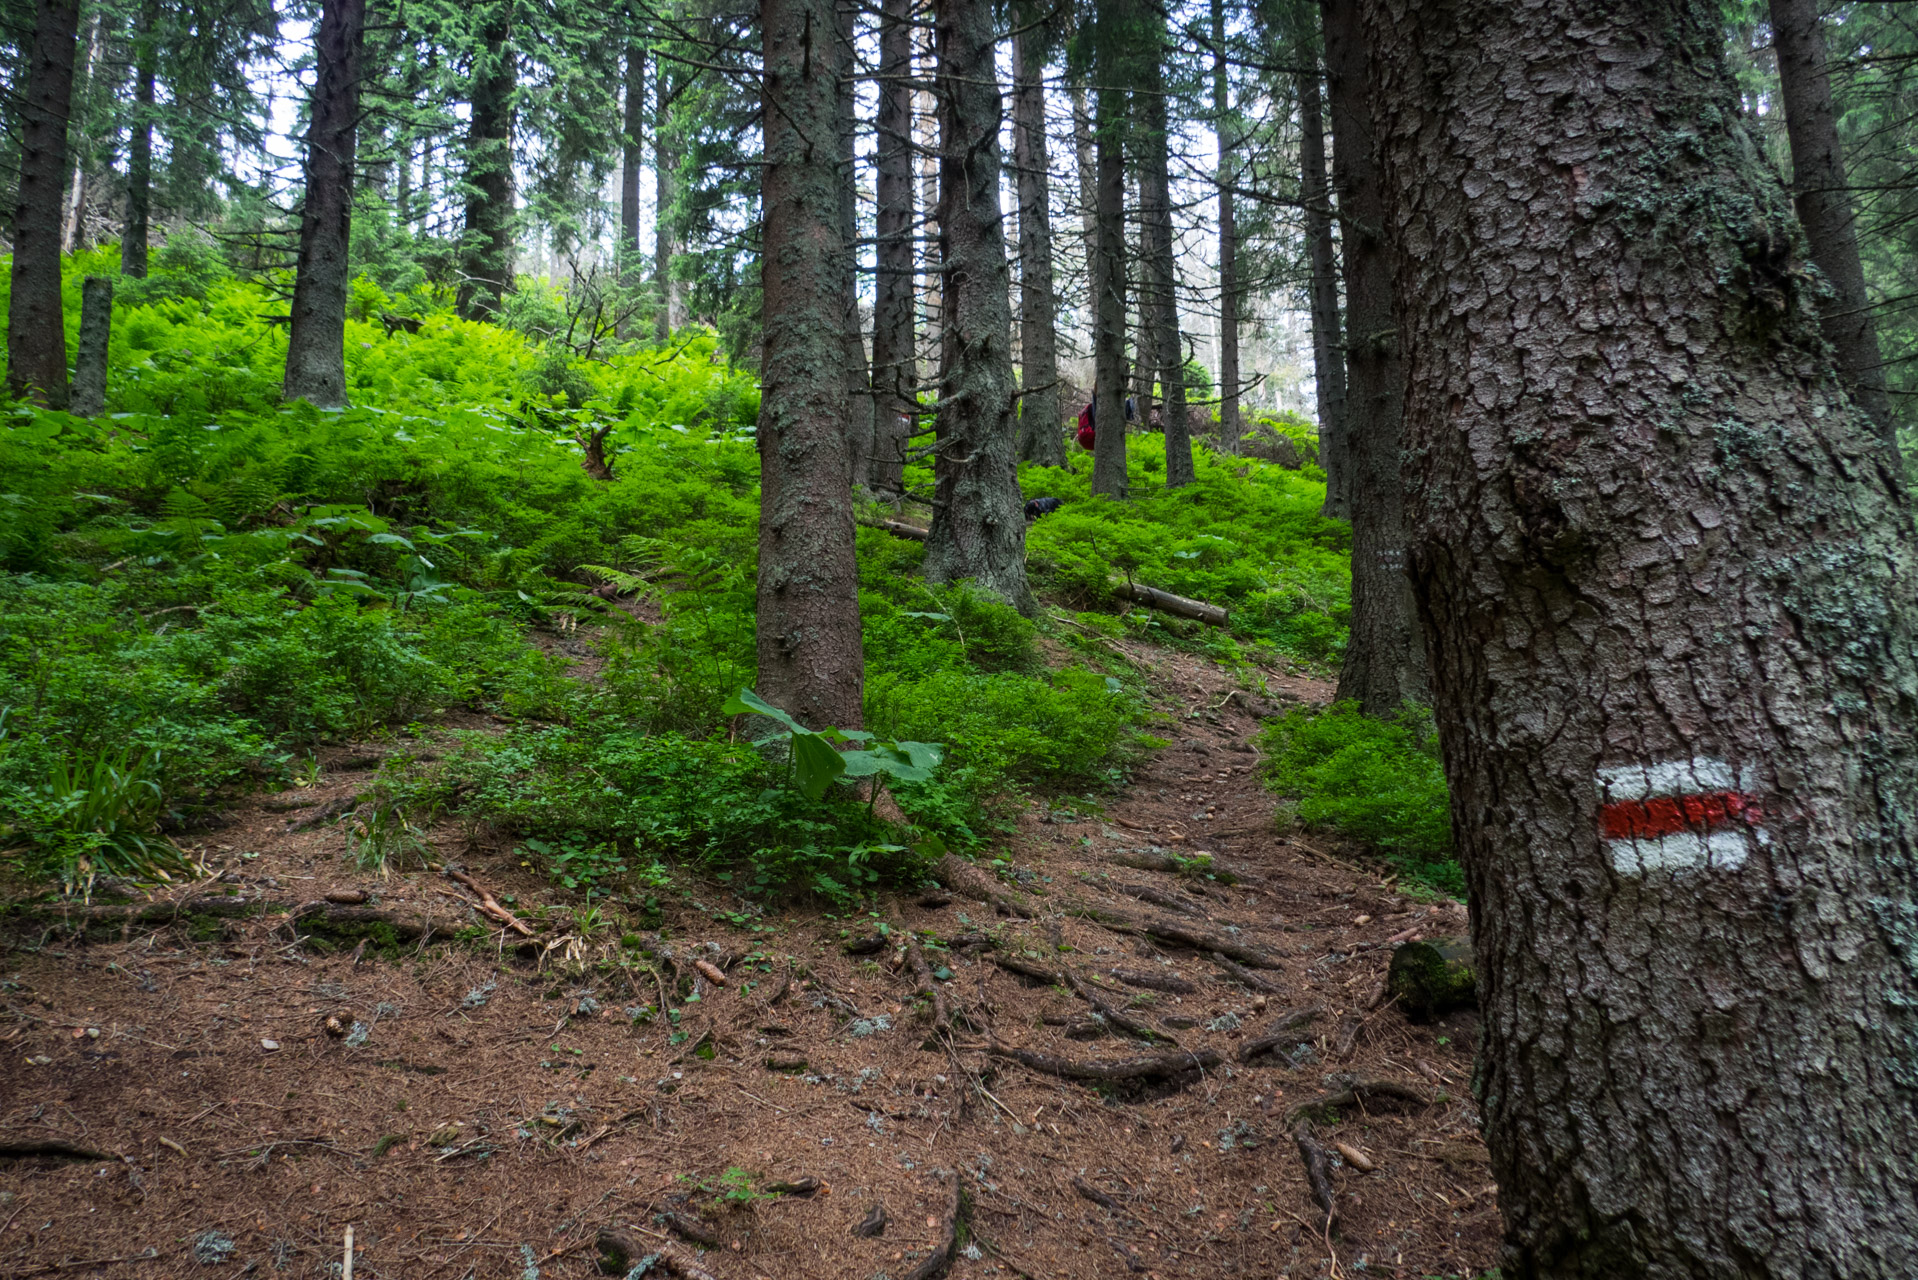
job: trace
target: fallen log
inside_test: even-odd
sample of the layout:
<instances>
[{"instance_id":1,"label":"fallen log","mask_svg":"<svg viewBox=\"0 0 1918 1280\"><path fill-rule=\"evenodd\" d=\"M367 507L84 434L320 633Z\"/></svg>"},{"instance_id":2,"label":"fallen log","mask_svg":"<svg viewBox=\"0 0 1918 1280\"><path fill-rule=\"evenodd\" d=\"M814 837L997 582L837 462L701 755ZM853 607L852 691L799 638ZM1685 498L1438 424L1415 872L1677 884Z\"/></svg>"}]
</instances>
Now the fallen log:
<instances>
[{"instance_id":1,"label":"fallen log","mask_svg":"<svg viewBox=\"0 0 1918 1280\"><path fill-rule=\"evenodd\" d=\"M1228 624L1229 612L1225 608L1202 601L1181 596L1155 588L1115 578L1112 584L1115 595L1170 613L1223 628Z\"/></svg>"},{"instance_id":2,"label":"fallen log","mask_svg":"<svg viewBox=\"0 0 1918 1280\"><path fill-rule=\"evenodd\" d=\"M1166 1052L1125 1059L1077 1061L1015 1047L992 1043L987 1050L990 1055L1018 1062L1036 1071L1065 1079L1114 1082L1121 1081L1163 1079L1197 1069L1217 1067L1222 1061L1221 1055L1212 1050Z\"/></svg>"},{"instance_id":3,"label":"fallen log","mask_svg":"<svg viewBox=\"0 0 1918 1280\"><path fill-rule=\"evenodd\" d=\"M880 519L858 521L860 524L887 532L904 539L925 542L930 530L899 521Z\"/></svg>"}]
</instances>

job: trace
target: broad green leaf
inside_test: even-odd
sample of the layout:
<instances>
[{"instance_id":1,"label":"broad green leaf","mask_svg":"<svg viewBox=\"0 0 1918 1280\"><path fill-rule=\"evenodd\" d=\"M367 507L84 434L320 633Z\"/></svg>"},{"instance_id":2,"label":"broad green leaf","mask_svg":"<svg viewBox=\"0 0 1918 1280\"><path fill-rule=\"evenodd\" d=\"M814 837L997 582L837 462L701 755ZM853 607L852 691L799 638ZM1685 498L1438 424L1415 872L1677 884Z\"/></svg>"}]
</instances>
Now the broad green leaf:
<instances>
[{"instance_id":1,"label":"broad green leaf","mask_svg":"<svg viewBox=\"0 0 1918 1280\"><path fill-rule=\"evenodd\" d=\"M834 778L846 771L846 764L840 753L816 734L800 731L793 734L792 743L796 781L800 790L808 799L819 801Z\"/></svg>"},{"instance_id":2,"label":"broad green leaf","mask_svg":"<svg viewBox=\"0 0 1918 1280\"><path fill-rule=\"evenodd\" d=\"M722 706L722 715L758 714L770 718L785 726L796 735L811 733L787 713L767 702L750 689L741 689Z\"/></svg>"}]
</instances>

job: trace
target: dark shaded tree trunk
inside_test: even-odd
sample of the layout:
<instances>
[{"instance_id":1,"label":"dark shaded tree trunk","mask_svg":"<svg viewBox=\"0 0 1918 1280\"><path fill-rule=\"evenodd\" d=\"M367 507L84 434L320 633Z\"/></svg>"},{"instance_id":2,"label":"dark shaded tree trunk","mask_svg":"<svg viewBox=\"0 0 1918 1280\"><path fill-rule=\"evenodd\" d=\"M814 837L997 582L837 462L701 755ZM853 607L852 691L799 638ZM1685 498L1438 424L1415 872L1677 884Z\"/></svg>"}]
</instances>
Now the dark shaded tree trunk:
<instances>
[{"instance_id":1,"label":"dark shaded tree trunk","mask_svg":"<svg viewBox=\"0 0 1918 1280\"><path fill-rule=\"evenodd\" d=\"M916 422L916 327L914 321L914 201L911 144L912 115L911 62L911 0L884 0L881 33L881 79L877 108L876 204L876 272L872 354L872 385L875 419L875 447L869 482L874 491L891 494L904 492L904 454Z\"/></svg>"},{"instance_id":2,"label":"dark shaded tree trunk","mask_svg":"<svg viewBox=\"0 0 1918 1280\"><path fill-rule=\"evenodd\" d=\"M157 29L160 13L157 0L148 0L142 5L140 30L136 37L133 76L133 109L130 113L125 214L121 245L121 274L140 279L147 276L150 234L153 124L157 73Z\"/></svg>"},{"instance_id":3,"label":"dark shaded tree trunk","mask_svg":"<svg viewBox=\"0 0 1918 1280\"><path fill-rule=\"evenodd\" d=\"M921 104L920 129L920 161L921 207L925 212L925 221L920 233L926 248L923 266L923 307L925 316L923 360L935 389L939 388L944 366L944 272L938 259L940 242L939 211L941 207L939 143L939 127L932 95L924 93ZM924 33L921 76L930 81L937 73L931 33Z\"/></svg>"},{"instance_id":4,"label":"dark shaded tree trunk","mask_svg":"<svg viewBox=\"0 0 1918 1280\"><path fill-rule=\"evenodd\" d=\"M74 79L78 17L78 0L38 0L24 92L16 110L20 142L18 202L13 223L13 259L7 337L9 391L56 409L68 404L68 374L61 281L61 198L67 173L67 129Z\"/></svg>"},{"instance_id":5,"label":"dark shaded tree trunk","mask_svg":"<svg viewBox=\"0 0 1918 1280\"><path fill-rule=\"evenodd\" d=\"M283 387L286 400L305 400L321 408L341 408L347 403L344 362L344 325L349 282L349 244L361 78L365 0L326 0L315 43L317 70L310 111L299 248Z\"/></svg>"},{"instance_id":6,"label":"dark shaded tree trunk","mask_svg":"<svg viewBox=\"0 0 1918 1280\"><path fill-rule=\"evenodd\" d=\"M1351 520L1353 508L1353 462L1347 408L1347 379L1341 334L1337 256L1333 238L1332 211L1326 171L1324 117L1317 65L1295 76L1301 121L1301 192L1309 269L1310 318L1313 343L1321 464L1328 477L1324 515ZM1352 145L1369 147L1368 133L1346 138ZM1357 0L1327 0L1332 6L1353 4ZM1353 92L1363 92L1362 81L1353 84ZM1357 162L1369 169L1369 159ZM1383 281L1389 291L1389 274Z\"/></svg>"},{"instance_id":7,"label":"dark shaded tree trunk","mask_svg":"<svg viewBox=\"0 0 1918 1280\"><path fill-rule=\"evenodd\" d=\"M1237 265L1238 235L1236 223L1233 187L1236 183L1236 139L1230 99L1226 55L1224 9L1222 0L1211 0L1211 26L1214 45L1213 98L1220 157L1217 190L1219 301L1220 317L1219 382L1221 436L1234 441L1240 433L1239 288Z\"/></svg>"},{"instance_id":8,"label":"dark shaded tree trunk","mask_svg":"<svg viewBox=\"0 0 1918 1280\"><path fill-rule=\"evenodd\" d=\"M929 583L966 581L1026 613L1036 610L1025 574L1025 525L1016 474L1017 425L1011 351L1010 278L1000 200L1002 103L995 72L995 33L992 0L938 0L935 7L939 94L942 107L940 220L946 308L944 373L938 410L940 469L922 573Z\"/></svg>"},{"instance_id":9,"label":"dark shaded tree trunk","mask_svg":"<svg viewBox=\"0 0 1918 1280\"><path fill-rule=\"evenodd\" d=\"M622 282L631 285L641 280L640 262L642 255L640 209L640 179L644 161L644 137L647 101L645 48L635 43L628 46L625 55L621 158L620 240L616 258Z\"/></svg>"},{"instance_id":10,"label":"dark shaded tree trunk","mask_svg":"<svg viewBox=\"0 0 1918 1280\"><path fill-rule=\"evenodd\" d=\"M460 246L462 279L458 291L458 312L469 319L489 319L496 315L506 292L512 287L514 206L512 163L512 128L517 59L514 47L513 0L490 0L491 6L483 21L481 47L476 51L466 160L468 193L465 204L465 224Z\"/></svg>"},{"instance_id":11,"label":"dark shaded tree trunk","mask_svg":"<svg viewBox=\"0 0 1918 1280\"><path fill-rule=\"evenodd\" d=\"M1089 281L1096 268L1098 225L1097 202L1097 163L1092 116L1084 84L1075 80L1068 87L1073 110L1074 145L1080 201L1081 230L1086 277Z\"/></svg>"},{"instance_id":12,"label":"dark shaded tree trunk","mask_svg":"<svg viewBox=\"0 0 1918 1280\"><path fill-rule=\"evenodd\" d=\"M762 180L763 234L762 396L758 427L761 474L761 509L757 598L757 691L810 726L856 728L862 721L863 661L845 426L849 412L840 327L844 308L839 164L833 138L837 124L839 75L831 51L836 29L835 0L762 0L764 165Z\"/></svg>"},{"instance_id":13,"label":"dark shaded tree trunk","mask_svg":"<svg viewBox=\"0 0 1918 1280\"><path fill-rule=\"evenodd\" d=\"M1369 61L1357 0L1325 0L1322 9L1347 312L1344 349L1333 348L1331 365L1341 373L1342 460L1337 470L1346 477L1346 517L1352 524L1352 607L1336 696L1358 702L1368 715L1383 716L1399 712L1407 702L1424 704L1430 699L1426 659L1411 581L1406 571L1404 498L1401 478L1403 383L1392 259L1386 237L1386 213L1374 154ZM1336 283L1330 303L1336 325ZM1323 189L1309 199L1325 200Z\"/></svg>"},{"instance_id":14,"label":"dark shaded tree trunk","mask_svg":"<svg viewBox=\"0 0 1918 1280\"><path fill-rule=\"evenodd\" d=\"M1770 13L1793 169L1792 188L1797 214L1809 241L1810 257L1831 284L1832 294L1820 302L1824 332L1836 351L1838 371L1895 454L1897 449L1896 422L1887 391L1875 320L1866 290L1830 84L1826 49L1816 0L1771 0Z\"/></svg>"},{"instance_id":15,"label":"dark shaded tree trunk","mask_svg":"<svg viewBox=\"0 0 1918 1280\"><path fill-rule=\"evenodd\" d=\"M1057 357L1057 302L1055 297L1044 86L1044 38L1041 30L1020 31L1014 35L1014 163L1017 175L1021 269L1020 294L1020 327L1022 392L1020 400L1020 457L1050 467L1064 467L1066 454Z\"/></svg>"},{"instance_id":16,"label":"dark shaded tree trunk","mask_svg":"<svg viewBox=\"0 0 1918 1280\"><path fill-rule=\"evenodd\" d=\"M1142 263L1145 286L1139 309L1142 317L1139 363L1148 394L1155 379L1158 383L1165 454L1165 483L1168 488L1182 487L1195 479L1186 407L1183 339L1178 325L1177 284L1170 183L1168 122L1161 56L1151 60L1146 89L1140 100L1143 123L1140 140L1143 153L1141 173ZM1157 34L1164 51L1162 29Z\"/></svg>"},{"instance_id":17,"label":"dark shaded tree trunk","mask_svg":"<svg viewBox=\"0 0 1918 1280\"><path fill-rule=\"evenodd\" d=\"M1124 232L1125 92L1115 86L1103 85L1097 90L1095 128L1097 233L1092 275L1094 299L1093 333L1095 437L1091 493L1118 498L1127 497L1128 485L1125 442L1127 249Z\"/></svg>"},{"instance_id":18,"label":"dark shaded tree trunk","mask_svg":"<svg viewBox=\"0 0 1918 1280\"><path fill-rule=\"evenodd\" d=\"M844 368L848 386L849 419L847 423L849 482L856 487L867 487L875 451L875 400L868 392L870 378L858 295L856 153L855 79L857 72L854 43L857 0L839 0L836 48L839 80L837 111L837 129L843 260L842 264Z\"/></svg>"},{"instance_id":19,"label":"dark shaded tree trunk","mask_svg":"<svg viewBox=\"0 0 1918 1280\"><path fill-rule=\"evenodd\" d=\"M1483 1021L1476 1082L1514 1277L1893 1280L1918 1273L1918 678L1918 558L1911 513L1873 425L1838 383L1798 257L1804 246L1784 190L1743 133L1716 5L1640 0L1366 1L1373 95L1406 345L1406 468L1411 561L1425 623L1454 821L1471 895Z\"/></svg>"},{"instance_id":20,"label":"dark shaded tree trunk","mask_svg":"<svg viewBox=\"0 0 1918 1280\"><path fill-rule=\"evenodd\" d=\"M81 321L77 341L69 409L77 416L96 417L104 413L111 331L113 280L109 277L87 276L83 284Z\"/></svg>"},{"instance_id":21,"label":"dark shaded tree trunk","mask_svg":"<svg viewBox=\"0 0 1918 1280\"><path fill-rule=\"evenodd\" d=\"M663 345L684 322L679 281L674 276L674 262L678 254L678 153L671 140L671 116L678 76L668 76L666 63L662 60L655 70L654 164L656 197L654 269L659 305L656 322L656 340ZM815 37L823 45L828 38L826 28Z\"/></svg>"}]
</instances>

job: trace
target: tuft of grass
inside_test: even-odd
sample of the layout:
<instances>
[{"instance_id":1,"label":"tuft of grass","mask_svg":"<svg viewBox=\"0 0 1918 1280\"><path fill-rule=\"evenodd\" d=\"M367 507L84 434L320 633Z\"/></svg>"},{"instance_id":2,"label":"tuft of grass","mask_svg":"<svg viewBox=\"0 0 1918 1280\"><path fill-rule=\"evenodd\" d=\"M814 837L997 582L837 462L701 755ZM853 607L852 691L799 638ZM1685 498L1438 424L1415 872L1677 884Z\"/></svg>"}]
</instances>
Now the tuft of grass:
<instances>
[{"instance_id":1,"label":"tuft of grass","mask_svg":"<svg viewBox=\"0 0 1918 1280\"><path fill-rule=\"evenodd\" d=\"M1297 707L1270 722L1261 733L1262 770L1267 786L1289 802L1297 822L1335 831L1371 844L1406 877L1455 896L1464 896L1463 873L1454 858L1447 787L1429 711L1410 707L1391 719L1368 718L1354 703L1342 702L1324 709Z\"/></svg>"}]
</instances>

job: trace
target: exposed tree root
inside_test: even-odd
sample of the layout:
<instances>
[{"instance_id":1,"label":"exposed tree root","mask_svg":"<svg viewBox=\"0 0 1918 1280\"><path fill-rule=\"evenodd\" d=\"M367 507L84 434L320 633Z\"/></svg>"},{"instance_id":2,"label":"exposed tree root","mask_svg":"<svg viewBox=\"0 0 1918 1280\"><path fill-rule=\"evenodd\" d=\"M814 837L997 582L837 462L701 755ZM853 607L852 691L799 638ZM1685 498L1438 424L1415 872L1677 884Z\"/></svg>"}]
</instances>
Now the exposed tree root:
<instances>
[{"instance_id":1,"label":"exposed tree root","mask_svg":"<svg viewBox=\"0 0 1918 1280\"><path fill-rule=\"evenodd\" d=\"M1296 1040L1295 1030L1323 1015L1325 1011L1324 1006L1313 1006L1287 1012L1275 1020L1263 1035L1243 1043L1238 1054L1242 1063L1249 1063L1256 1057Z\"/></svg>"},{"instance_id":2,"label":"exposed tree root","mask_svg":"<svg viewBox=\"0 0 1918 1280\"><path fill-rule=\"evenodd\" d=\"M1197 1069L1211 1068L1220 1065L1222 1057L1211 1049L1197 1052L1175 1051L1118 1060L1076 1061L1021 1048L993 1043L987 1049L988 1054L1018 1062L1036 1071L1066 1079L1100 1081L1125 1081L1164 1079Z\"/></svg>"},{"instance_id":3,"label":"exposed tree root","mask_svg":"<svg viewBox=\"0 0 1918 1280\"><path fill-rule=\"evenodd\" d=\"M1336 1207L1330 1180L1330 1157L1324 1147L1318 1143L1307 1123L1299 1122L1293 1130L1293 1136L1301 1156L1313 1198L1325 1214L1321 1230L1329 1233L1336 1224Z\"/></svg>"},{"instance_id":4,"label":"exposed tree root","mask_svg":"<svg viewBox=\"0 0 1918 1280\"><path fill-rule=\"evenodd\" d=\"M932 1252L905 1276L905 1280L928 1280L940 1274L949 1266L957 1247L957 1235L962 1213L963 1201L960 1175L955 1171L944 1175L950 1182L950 1194L948 1206L939 1223L937 1241Z\"/></svg>"},{"instance_id":5,"label":"exposed tree root","mask_svg":"<svg viewBox=\"0 0 1918 1280\"><path fill-rule=\"evenodd\" d=\"M904 931L907 942L907 954L918 985L918 994L924 994L929 1000L933 1010L933 1025L936 1032L948 1027L950 1015L943 989L933 976L917 937L909 931Z\"/></svg>"},{"instance_id":6,"label":"exposed tree root","mask_svg":"<svg viewBox=\"0 0 1918 1280\"><path fill-rule=\"evenodd\" d=\"M883 1204L877 1204L866 1217L852 1227L851 1234L857 1238L874 1238L882 1236L889 1220L887 1210Z\"/></svg>"},{"instance_id":7,"label":"exposed tree root","mask_svg":"<svg viewBox=\"0 0 1918 1280\"><path fill-rule=\"evenodd\" d=\"M1143 924L1143 930L1151 936L1201 951L1221 954L1250 967L1277 969L1283 967L1278 960L1260 949L1235 941L1228 937L1219 935L1171 921L1148 921Z\"/></svg>"},{"instance_id":8,"label":"exposed tree root","mask_svg":"<svg viewBox=\"0 0 1918 1280\"><path fill-rule=\"evenodd\" d=\"M1304 1116L1318 1110L1360 1105L1383 1099L1407 1103L1422 1108L1432 1105L1431 1099L1415 1088L1393 1081L1381 1079L1362 1080L1347 1076L1333 1078L1342 1086L1331 1092L1294 1106L1287 1112L1287 1123L1294 1123Z\"/></svg>"},{"instance_id":9,"label":"exposed tree root","mask_svg":"<svg viewBox=\"0 0 1918 1280\"><path fill-rule=\"evenodd\" d=\"M1072 1184L1076 1193L1084 1199L1115 1213L1122 1212L1121 1206L1114 1199L1090 1184L1083 1176L1075 1176Z\"/></svg>"},{"instance_id":10,"label":"exposed tree root","mask_svg":"<svg viewBox=\"0 0 1918 1280\"><path fill-rule=\"evenodd\" d=\"M1187 915L1201 917L1205 915L1200 908L1171 894L1149 886L1132 884L1124 882L1114 882L1114 887L1131 896L1160 907Z\"/></svg>"},{"instance_id":11,"label":"exposed tree root","mask_svg":"<svg viewBox=\"0 0 1918 1280\"><path fill-rule=\"evenodd\" d=\"M1283 989L1241 966L1224 954L1214 951L1210 958L1231 977L1250 988L1270 994L1283 994Z\"/></svg>"},{"instance_id":12,"label":"exposed tree root","mask_svg":"<svg viewBox=\"0 0 1918 1280\"><path fill-rule=\"evenodd\" d=\"M1182 995L1196 994L1198 990L1196 985L1174 974L1136 971L1114 967L1106 971L1112 978L1129 986L1151 989Z\"/></svg>"},{"instance_id":13,"label":"exposed tree root","mask_svg":"<svg viewBox=\"0 0 1918 1280\"><path fill-rule=\"evenodd\" d=\"M669 1242L647 1240L630 1231L615 1227L601 1227L597 1234L596 1246L600 1256L598 1265L601 1273L623 1277L640 1264L648 1262L683 1280L717 1280L712 1274Z\"/></svg>"},{"instance_id":14,"label":"exposed tree root","mask_svg":"<svg viewBox=\"0 0 1918 1280\"><path fill-rule=\"evenodd\" d=\"M946 854L930 873L949 889L972 900L988 904L1010 916L1022 919L1035 919L1034 910L1019 897L1005 892L996 880L952 854Z\"/></svg>"}]
</instances>

